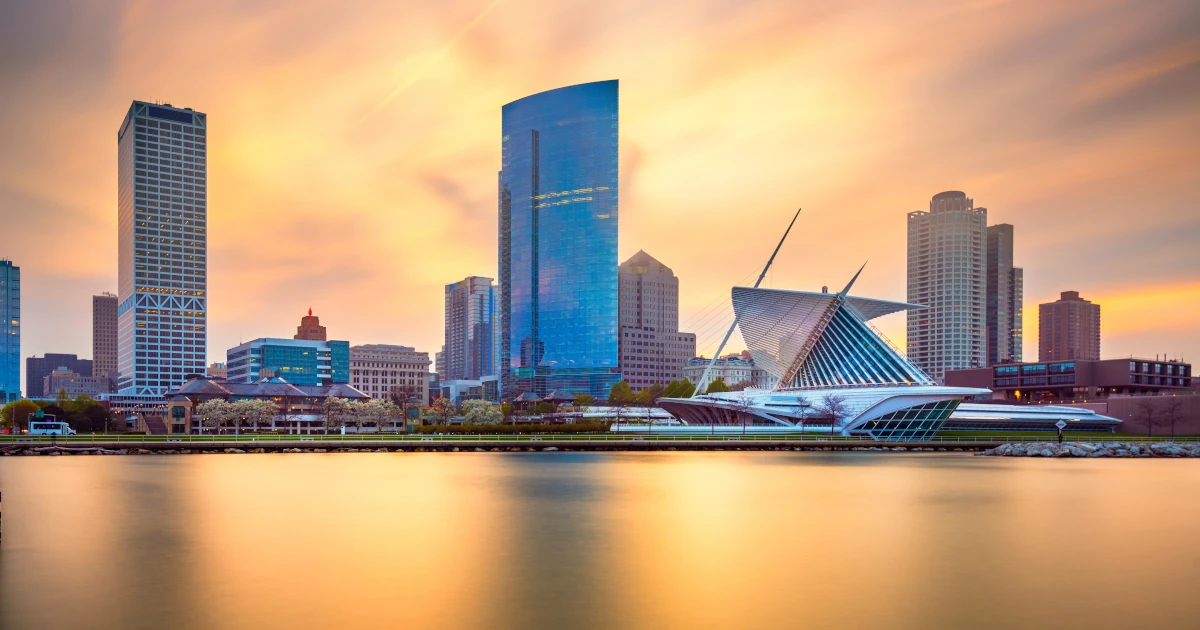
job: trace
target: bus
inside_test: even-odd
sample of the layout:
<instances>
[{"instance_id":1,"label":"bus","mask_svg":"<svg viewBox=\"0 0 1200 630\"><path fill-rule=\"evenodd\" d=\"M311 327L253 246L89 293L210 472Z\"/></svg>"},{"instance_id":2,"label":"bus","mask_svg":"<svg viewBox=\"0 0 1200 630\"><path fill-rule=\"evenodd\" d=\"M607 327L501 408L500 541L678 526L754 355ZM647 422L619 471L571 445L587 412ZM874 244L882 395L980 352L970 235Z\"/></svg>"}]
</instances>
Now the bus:
<instances>
[{"instance_id":1,"label":"bus","mask_svg":"<svg viewBox=\"0 0 1200 630\"><path fill-rule=\"evenodd\" d=\"M44 421L33 421L29 423L28 435L54 435L63 436L76 434L76 431L70 428L66 422Z\"/></svg>"}]
</instances>

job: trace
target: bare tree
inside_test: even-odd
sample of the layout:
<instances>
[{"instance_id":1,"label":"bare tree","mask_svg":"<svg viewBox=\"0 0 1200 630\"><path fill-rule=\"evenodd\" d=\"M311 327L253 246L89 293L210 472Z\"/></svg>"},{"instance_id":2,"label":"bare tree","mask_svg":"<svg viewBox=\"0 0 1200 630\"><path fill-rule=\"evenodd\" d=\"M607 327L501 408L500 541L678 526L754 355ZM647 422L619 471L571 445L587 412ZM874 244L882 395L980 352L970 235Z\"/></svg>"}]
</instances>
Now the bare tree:
<instances>
[{"instance_id":1,"label":"bare tree","mask_svg":"<svg viewBox=\"0 0 1200 630\"><path fill-rule=\"evenodd\" d=\"M838 424L849 415L849 411L845 404L845 397L827 393L815 407L818 413L829 418L831 423L830 435L833 436Z\"/></svg>"},{"instance_id":2,"label":"bare tree","mask_svg":"<svg viewBox=\"0 0 1200 630\"><path fill-rule=\"evenodd\" d=\"M800 423L802 436L804 432L809 413L811 413L813 405L810 401L805 398L801 398L796 402L800 410Z\"/></svg>"},{"instance_id":3,"label":"bare tree","mask_svg":"<svg viewBox=\"0 0 1200 630\"><path fill-rule=\"evenodd\" d=\"M743 390L736 390L739 392L733 403L735 414L742 427L742 435L745 436L747 424L752 422L755 416L753 406L753 399L749 393Z\"/></svg>"},{"instance_id":4,"label":"bare tree","mask_svg":"<svg viewBox=\"0 0 1200 630\"><path fill-rule=\"evenodd\" d=\"M1154 401L1149 397L1143 397L1138 403L1136 408L1143 419L1146 423L1148 434L1148 438L1152 438L1152 428L1157 419L1157 412Z\"/></svg>"},{"instance_id":5,"label":"bare tree","mask_svg":"<svg viewBox=\"0 0 1200 630\"><path fill-rule=\"evenodd\" d=\"M1171 440L1174 441L1176 433L1176 426L1179 421L1183 419L1182 400L1173 395L1166 398L1166 402L1163 411L1163 419L1169 424L1171 431Z\"/></svg>"}]
</instances>

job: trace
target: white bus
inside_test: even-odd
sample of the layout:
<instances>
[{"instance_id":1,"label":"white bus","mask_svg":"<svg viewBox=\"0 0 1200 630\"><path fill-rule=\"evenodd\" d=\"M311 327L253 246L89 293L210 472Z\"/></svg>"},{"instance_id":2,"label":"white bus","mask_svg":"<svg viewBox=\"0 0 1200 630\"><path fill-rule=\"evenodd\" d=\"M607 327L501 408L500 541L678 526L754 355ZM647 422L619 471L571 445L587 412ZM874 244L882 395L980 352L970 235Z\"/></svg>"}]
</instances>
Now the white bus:
<instances>
[{"instance_id":1,"label":"white bus","mask_svg":"<svg viewBox=\"0 0 1200 630\"><path fill-rule=\"evenodd\" d=\"M33 421L29 423L28 435L54 435L63 436L76 434L76 431L70 428L66 422L44 421Z\"/></svg>"}]
</instances>

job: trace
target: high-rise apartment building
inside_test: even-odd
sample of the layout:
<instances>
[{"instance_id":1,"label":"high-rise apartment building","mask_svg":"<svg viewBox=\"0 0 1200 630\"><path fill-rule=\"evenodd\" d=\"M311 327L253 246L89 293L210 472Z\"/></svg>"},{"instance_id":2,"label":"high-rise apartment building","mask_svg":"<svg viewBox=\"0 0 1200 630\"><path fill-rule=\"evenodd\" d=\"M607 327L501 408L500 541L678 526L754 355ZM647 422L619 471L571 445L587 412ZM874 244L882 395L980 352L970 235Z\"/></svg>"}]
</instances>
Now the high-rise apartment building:
<instances>
[{"instance_id":1,"label":"high-rise apartment building","mask_svg":"<svg viewBox=\"0 0 1200 630\"><path fill-rule=\"evenodd\" d=\"M618 267L620 336L619 341L620 372L635 392L655 384L666 385L671 381L683 378L685 368L696 352L695 334L679 332L679 281L671 269L642 250Z\"/></svg>"},{"instance_id":2,"label":"high-rise apartment building","mask_svg":"<svg viewBox=\"0 0 1200 630\"><path fill-rule=\"evenodd\" d=\"M350 347L351 386L377 399L417 399L424 402L429 398L430 376L430 360L427 352L417 352L413 347L382 344L368 344Z\"/></svg>"},{"instance_id":3,"label":"high-rise apartment building","mask_svg":"<svg viewBox=\"0 0 1200 630\"><path fill-rule=\"evenodd\" d=\"M42 357L27 357L26 362L26 396L31 397L52 397L57 394L57 390L44 390L45 378L57 369L61 368L79 375L92 375L94 368L93 360L79 359L76 354L47 353Z\"/></svg>"},{"instance_id":4,"label":"high-rise apartment building","mask_svg":"<svg viewBox=\"0 0 1200 630\"><path fill-rule=\"evenodd\" d=\"M327 341L327 332L326 327L322 326L319 321L319 317L313 315L312 309L309 307L307 316L303 316L300 324L297 328L297 333L293 338L300 340L308 340Z\"/></svg>"},{"instance_id":5,"label":"high-rise apartment building","mask_svg":"<svg viewBox=\"0 0 1200 630\"><path fill-rule=\"evenodd\" d=\"M908 216L907 301L928 307L907 312L907 353L909 358L939 383L943 382L945 370L984 367L987 359L986 320L987 208L976 208L962 191L946 191L933 196L928 211L909 212Z\"/></svg>"},{"instance_id":6,"label":"high-rise apartment building","mask_svg":"<svg viewBox=\"0 0 1200 630\"><path fill-rule=\"evenodd\" d=\"M118 297L114 294L106 292L93 297L93 342L92 377L109 379L110 385L103 391L112 391L116 383L118 371Z\"/></svg>"},{"instance_id":7,"label":"high-rise apartment building","mask_svg":"<svg viewBox=\"0 0 1200 630\"><path fill-rule=\"evenodd\" d=\"M495 345L493 333L496 319L495 287L491 278L473 276L445 286L445 343L443 351L444 373L438 373L442 381L461 380L476 380L496 374L498 368L494 355Z\"/></svg>"},{"instance_id":8,"label":"high-rise apartment building","mask_svg":"<svg viewBox=\"0 0 1200 630\"><path fill-rule=\"evenodd\" d=\"M1083 360L1088 361L1100 360L1101 330L1101 318L1100 305L1081 298L1076 290L1061 292L1059 301L1039 304L1039 361Z\"/></svg>"},{"instance_id":9,"label":"high-rise apartment building","mask_svg":"<svg viewBox=\"0 0 1200 630\"><path fill-rule=\"evenodd\" d=\"M1023 331L1022 303L1023 299L1023 269L1014 265L1014 227L1009 224L999 224L987 227L987 366L1022 361Z\"/></svg>"},{"instance_id":10,"label":"high-rise apartment building","mask_svg":"<svg viewBox=\"0 0 1200 630\"><path fill-rule=\"evenodd\" d=\"M0 372L0 403L7 403L21 398L20 377L20 317L20 268L7 259L0 259Z\"/></svg>"},{"instance_id":11,"label":"high-rise apartment building","mask_svg":"<svg viewBox=\"0 0 1200 630\"><path fill-rule=\"evenodd\" d=\"M118 131L118 390L123 394L160 395L179 388L188 374L204 374L206 353L206 238L207 220L206 115L190 109L133 101Z\"/></svg>"},{"instance_id":12,"label":"high-rise apartment building","mask_svg":"<svg viewBox=\"0 0 1200 630\"><path fill-rule=\"evenodd\" d=\"M619 379L617 246L618 236L618 81L605 81L565 87L529 96L502 107L502 167L499 174L500 368L502 397L510 400L527 391L543 397L552 389L604 397Z\"/></svg>"}]
</instances>

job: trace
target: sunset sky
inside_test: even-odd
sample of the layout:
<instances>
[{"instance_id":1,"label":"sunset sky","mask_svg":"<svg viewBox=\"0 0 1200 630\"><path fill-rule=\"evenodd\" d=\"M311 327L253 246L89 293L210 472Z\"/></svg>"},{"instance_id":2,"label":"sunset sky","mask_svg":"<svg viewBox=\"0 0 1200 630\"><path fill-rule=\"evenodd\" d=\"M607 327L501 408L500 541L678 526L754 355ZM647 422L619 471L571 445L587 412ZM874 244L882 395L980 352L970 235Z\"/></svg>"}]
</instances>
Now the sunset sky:
<instances>
[{"instance_id":1,"label":"sunset sky","mask_svg":"<svg viewBox=\"0 0 1200 630\"><path fill-rule=\"evenodd\" d=\"M496 276L497 179L502 104L542 90L595 80L620 79L620 259L643 249L670 266L681 279L681 321L691 324L701 310L762 265L796 207L805 209L766 284L779 288L840 287L869 259L854 293L889 299L905 298L905 216L945 189L963 190L997 222L1015 224L1016 260L1025 277L1025 359L1037 360L1037 304L1072 289L1103 305L1103 356L1200 356L1200 5L1196 1L942 2L450 0L438 2L87 2L6 0L0 7L0 254L23 268L23 355L64 352L91 358L91 295L117 289L117 129L132 99L158 100L209 114L209 361L224 361L226 348L256 337L289 337L310 305L335 340L412 345L433 355L443 342L443 286L469 275ZM904 316L889 316L880 327L902 346Z\"/></svg>"}]
</instances>

